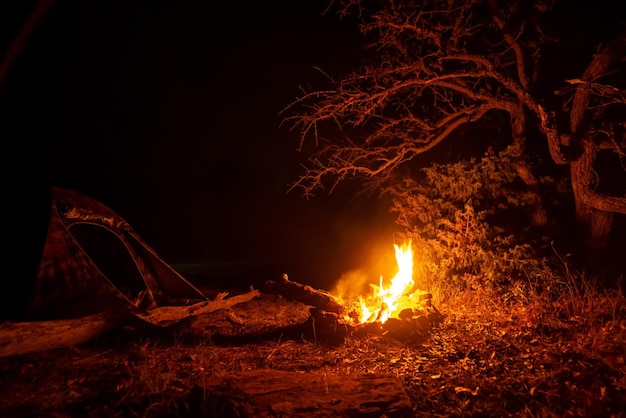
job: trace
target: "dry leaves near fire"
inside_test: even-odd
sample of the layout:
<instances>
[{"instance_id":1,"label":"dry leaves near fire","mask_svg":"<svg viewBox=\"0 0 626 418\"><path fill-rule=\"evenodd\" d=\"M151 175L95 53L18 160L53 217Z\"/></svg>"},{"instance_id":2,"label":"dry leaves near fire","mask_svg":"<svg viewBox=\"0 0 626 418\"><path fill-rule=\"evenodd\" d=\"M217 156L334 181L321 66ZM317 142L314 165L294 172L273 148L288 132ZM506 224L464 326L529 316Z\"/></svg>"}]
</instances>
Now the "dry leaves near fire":
<instances>
[{"instance_id":1,"label":"dry leaves near fire","mask_svg":"<svg viewBox=\"0 0 626 418\"><path fill-rule=\"evenodd\" d=\"M154 417L221 416L495 416L526 416L549 417L576 416L626 416L626 321L623 295L609 293L577 294L548 302L539 297L506 302L499 296L476 291L465 293L439 306L444 319L421 338L403 341L383 335L349 335L329 345L302 335L266 334L263 338L250 334L248 338L190 339L180 334L171 338L140 336L118 332L80 346L0 359L0 414L4 417L48 416ZM281 316L297 323L303 306L276 296L264 295L218 315L241 334L247 323L259 328Z\"/></svg>"}]
</instances>

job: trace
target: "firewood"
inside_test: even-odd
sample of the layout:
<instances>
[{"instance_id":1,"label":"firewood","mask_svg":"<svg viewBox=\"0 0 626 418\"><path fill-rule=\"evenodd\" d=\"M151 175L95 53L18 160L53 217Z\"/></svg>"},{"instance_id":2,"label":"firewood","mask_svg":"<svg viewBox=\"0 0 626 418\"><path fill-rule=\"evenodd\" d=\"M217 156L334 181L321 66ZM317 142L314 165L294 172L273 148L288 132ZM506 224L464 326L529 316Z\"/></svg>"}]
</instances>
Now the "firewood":
<instances>
[{"instance_id":1,"label":"firewood","mask_svg":"<svg viewBox=\"0 0 626 418\"><path fill-rule=\"evenodd\" d=\"M267 281L261 290L266 293L280 295L286 298L298 301L306 305L312 306L324 311L331 312L343 315L345 312L344 304L339 299L328 292L295 282L289 280L285 274L280 279Z\"/></svg>"}]
</instances>

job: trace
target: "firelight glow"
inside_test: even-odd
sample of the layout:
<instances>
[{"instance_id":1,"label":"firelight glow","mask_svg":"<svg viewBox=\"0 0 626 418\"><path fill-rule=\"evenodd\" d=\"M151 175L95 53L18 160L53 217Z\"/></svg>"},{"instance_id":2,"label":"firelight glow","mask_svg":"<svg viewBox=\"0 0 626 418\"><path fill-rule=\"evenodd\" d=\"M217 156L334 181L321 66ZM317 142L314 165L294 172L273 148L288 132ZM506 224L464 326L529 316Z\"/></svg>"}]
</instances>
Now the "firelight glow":
<instances>
[{"instance_id":1,"label":"firelight glow","mask_svg":"<svg viewBox=\"0 0 626 418\"><path fill-rule=\"evenodd\" d=\"M359 322L364 323L377 321L383 323L391 317L397 316L401 310L411 306L414 301L410 293L414 286L413 273L413 254L411 240L401 246L394 244L396 262L398 267L398 271L391 281L389 286L385 287L383 283L383 276L380 277L379 285L371 285L374 291L373 294L365 298L359 296L360 314Z\"/></svg>"}]
</instances>

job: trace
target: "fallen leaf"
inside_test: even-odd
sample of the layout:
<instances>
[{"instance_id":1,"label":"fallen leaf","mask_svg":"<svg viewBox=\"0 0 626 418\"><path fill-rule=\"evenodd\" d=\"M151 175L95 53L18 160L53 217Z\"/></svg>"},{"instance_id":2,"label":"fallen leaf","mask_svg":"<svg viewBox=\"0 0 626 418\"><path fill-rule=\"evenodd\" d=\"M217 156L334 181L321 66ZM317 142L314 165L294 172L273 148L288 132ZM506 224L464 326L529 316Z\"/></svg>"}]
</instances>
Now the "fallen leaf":
<instances>
[{"instance_id":1,"label":"fallen leaf","mask_svg":"<svg viewBox=\"0 0 626 418\"><path fill-rule=\"evenodd\" d=\"M455 392L457 393L461 393L465 392L470 393L474 396L476 396L478 393L479 388L478 387L474 390L464 387L455 387Z\"/></svg>"}]
</instances>

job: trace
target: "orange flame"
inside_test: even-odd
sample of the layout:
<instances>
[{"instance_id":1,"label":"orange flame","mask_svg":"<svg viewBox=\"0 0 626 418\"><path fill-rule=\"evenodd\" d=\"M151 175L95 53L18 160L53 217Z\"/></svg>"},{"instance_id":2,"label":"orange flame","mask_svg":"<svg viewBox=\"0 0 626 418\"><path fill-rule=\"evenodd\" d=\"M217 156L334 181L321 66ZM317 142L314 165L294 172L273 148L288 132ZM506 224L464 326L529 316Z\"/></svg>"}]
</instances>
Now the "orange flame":
<instances>
[{"instance_id":1,"label":"orange flame","mask_svg":"<svg viewBox=\"0 0 626 418\"><path fill-rule=\"evenodd\" d=\"M385 287L383 283L383 277L381 276L379 281L379 285L371 285L374 291L372 295L365 297L359 296L359 322L362 323L375 322L375 321L384 323L391 317L397 317L402 310L414 306L416 295L412 291L415 284L413 277L413 253L410 241L399 246L394 243L396 261L398 266L398 271L391 281L389 286Z\"/></svg>"}]
</instances>

